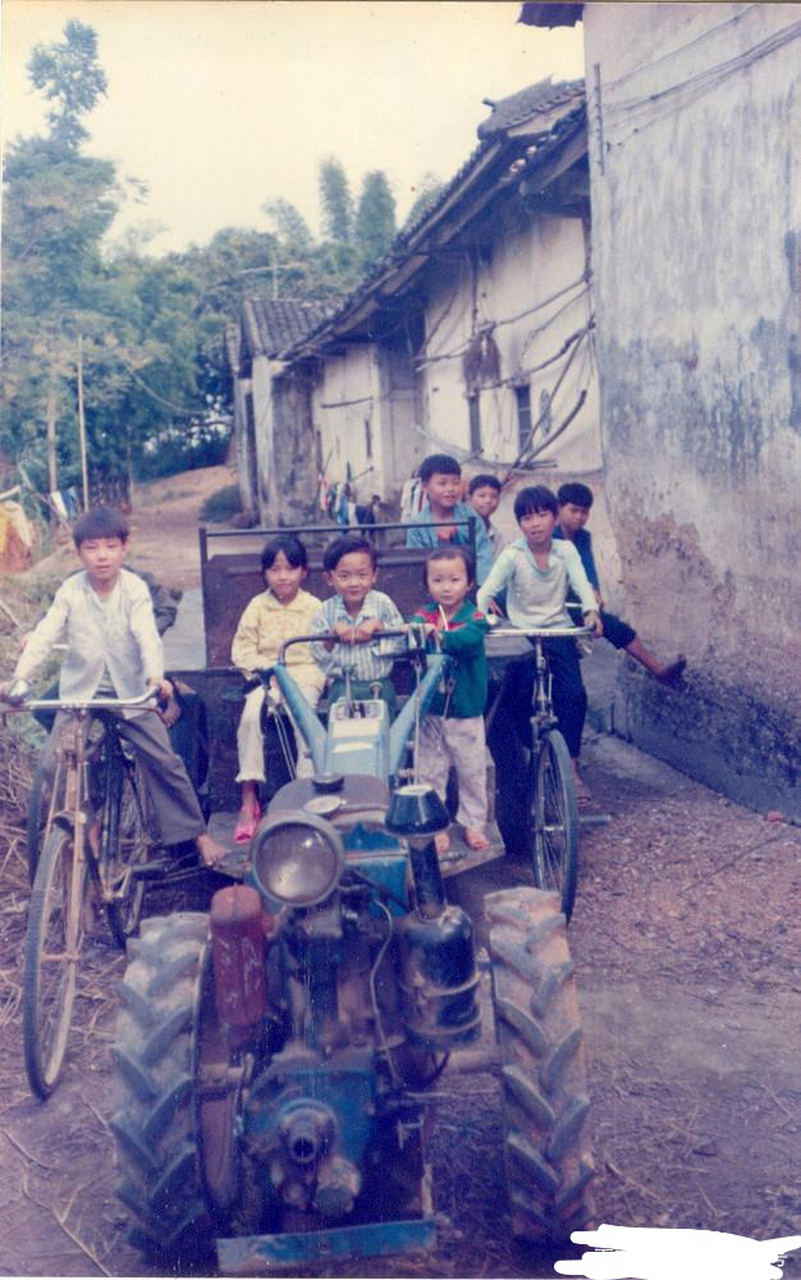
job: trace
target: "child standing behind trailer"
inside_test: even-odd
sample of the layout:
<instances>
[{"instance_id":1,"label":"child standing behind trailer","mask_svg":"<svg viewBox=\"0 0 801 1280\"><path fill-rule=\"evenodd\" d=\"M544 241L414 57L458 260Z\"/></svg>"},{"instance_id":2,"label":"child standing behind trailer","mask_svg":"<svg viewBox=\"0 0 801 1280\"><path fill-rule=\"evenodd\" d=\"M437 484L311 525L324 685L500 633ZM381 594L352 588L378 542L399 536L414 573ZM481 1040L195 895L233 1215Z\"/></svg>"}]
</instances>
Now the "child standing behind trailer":
<instances>
[{"instance_id":1,"label":"child standing behind trailer","mask_svg":"<svg viewBox=\"0 0 801 1280\"><path fill-rule=\"evenodd\" d=\"M463 825L466 844L473 850L484 851L491 847L485 833L487 817L486 754L483 714L486 700L488 680L484 641L488 626L485 616L466 598L474 580L473 560L468 548L453 546L433 551L426 560L424 580L430 599L411 620L425 625L428 636L437 635L442 652L453 657L455 670L444 693L438 693L421 726L418 759L418 776L435 788L444 801L450 765L457 771L459 799L457 821ZM445 854L451 845L446 831L436 835L437 852Z\"/></svg>"},{"instance_id":2,"label":"child standing behind trailer","mask_svg":"<svg viewBox=\"0 0 801 1280\"><path fill-rule=\"evenodd\" d=\"M232 661L248 676L275 663L281 645L288 639L311 632L311 623L320 608L320 601L300 587L307 574L307 552L301 541L294 534L279 534L267 542L262 553L261 566L267 589L251 600L240 619L232 644ZM237 734L239 770L236 780L242 784L241 808L234 841L242 843L250 840L261 815L258 794L258 782L265 782L263 737L261 719L266 690L261 681L248 691ZM316 708L323 685L323 675L307 646L298 644L287 651L287 666L309 704ZM298 757L297 776L308 776L312 771L304 740L295 728ZM270 695L280 702L280 694L273 680Z\"/></svg>"}]
</instances>

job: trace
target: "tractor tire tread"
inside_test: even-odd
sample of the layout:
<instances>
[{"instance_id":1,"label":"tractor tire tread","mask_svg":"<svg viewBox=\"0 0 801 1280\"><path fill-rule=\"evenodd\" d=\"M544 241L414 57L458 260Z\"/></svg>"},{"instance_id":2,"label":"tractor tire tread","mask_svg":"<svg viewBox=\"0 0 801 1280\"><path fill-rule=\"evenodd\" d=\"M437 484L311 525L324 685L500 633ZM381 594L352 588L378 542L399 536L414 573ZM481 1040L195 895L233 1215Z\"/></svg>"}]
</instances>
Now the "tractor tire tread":
<instances>
[{"instance_id":1,"label":"tractor tire tread","mask_svg":"<svg viewBox=\"0 0 801 1280\"><path fill-rule=\"evenodd\" d=\"M133 1217L128 1238L150 1258L175 1261L207 1256L212 1218L203 1195L192 1109L192 1025L202 959L208 938L208 918L205 914L185 912L168 917L152 917L142 922L141 937L129 950L129 962L122 988L123 996L117 1026L115 1093L115 1112L110 1126L115 1137L120 1178L118 1196Z\"/></svg>"},{"instance_id":2,"label":"tractor tire tread","mask_svg":"<svg viewBox=\"0 0 801 1280\"><path fill-rule=\"evenodd\" d=\"M531 1240L566 1239L572 1231L592 1222L594 1212L590 1191L594 1167L589 1143L587 1069L573 971L568 949L565 918L557 894L524 887L498 891L484 899L490 933L493 997L502 1062L501 1081L504 1114L505 1154L513 1234Z\"/></svg>"}]
</instances>

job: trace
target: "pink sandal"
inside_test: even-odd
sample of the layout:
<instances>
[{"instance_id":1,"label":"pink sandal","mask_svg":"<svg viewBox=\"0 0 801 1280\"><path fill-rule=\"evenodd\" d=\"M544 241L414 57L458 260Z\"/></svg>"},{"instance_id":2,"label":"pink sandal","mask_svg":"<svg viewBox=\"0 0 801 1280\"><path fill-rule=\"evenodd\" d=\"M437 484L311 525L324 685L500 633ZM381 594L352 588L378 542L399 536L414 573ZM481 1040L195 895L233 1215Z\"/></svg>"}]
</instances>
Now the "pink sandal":
<instances>
[{"instance_id":1,"label":"pink sandal","mask_svg":"<svg viewBox=\"0 0 801 1280\"><path fill-rule=\"evenodd\" d=\"M238 844L245 843L249 843L253 836L257 826L261 818L261 811L259 805L255 809L246 814L240 813L240 817L235 830L234 837L234 842Z\"/></svg>"}]
</instances>

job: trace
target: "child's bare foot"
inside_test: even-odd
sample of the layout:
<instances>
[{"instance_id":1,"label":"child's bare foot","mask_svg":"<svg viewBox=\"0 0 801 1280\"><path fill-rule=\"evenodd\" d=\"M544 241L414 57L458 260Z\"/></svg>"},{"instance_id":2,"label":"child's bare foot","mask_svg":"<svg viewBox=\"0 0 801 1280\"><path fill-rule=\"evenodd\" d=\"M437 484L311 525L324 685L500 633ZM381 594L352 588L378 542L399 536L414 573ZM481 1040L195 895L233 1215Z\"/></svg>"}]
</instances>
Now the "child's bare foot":
<instances>
[{"instance_id":1,"label":"child's bare foot","mask_svg":"<svg viewBox=\"0 0 801 1280\"><path fill-rule=\"evenodd\" d=\"M226 856L227 850L216 841L206 832L197 837L196 846L201 860L206 867L212 868L218 865Z\"/></svg>"},{"instance_id":2,"label":"child's bare foot","mask_svg":"<svg viewBox=\"0 0 801 1280\"><path fill-rule=\"evenodd\" d=\"M474 851L485 851L489 850L491 846L490 842L484 833L475 829L464 828L464 835L465 842L470 849Z\"/></svg>"},{"instance_id":3,"label":"child's bare foot","mask_svg":"<svg viewBox=\"0 0 801 1280\"><path fill-rule=\"evenodd\" d=\"M450 849L450 838L447 831L442 831L435 834L435 848L438 855L446 854Z\"/></svg>"},{"instance_id":4,"label":"child's bare foot","mask_svg":"<svg viewBox=\"0 0 801 1280\"><path fill-rule=\"evenodd\" d=\"M686 667L686 658L680 654L676 661L664 667L657 675L659 682L667 686L674 687L678 684Z\"/></svg>"},{"instance_id":5,"label":"child's bare foot","mask_svg":"<svg viewBox=\"0 0 801 1280\"><path fill-rule=\"evenodd\" d=\"M573 779L576 799L579 804L586 803L591 800L592 794L590 789L580 774L577 765L573 761Z\"/></svg>"}]
</instances>

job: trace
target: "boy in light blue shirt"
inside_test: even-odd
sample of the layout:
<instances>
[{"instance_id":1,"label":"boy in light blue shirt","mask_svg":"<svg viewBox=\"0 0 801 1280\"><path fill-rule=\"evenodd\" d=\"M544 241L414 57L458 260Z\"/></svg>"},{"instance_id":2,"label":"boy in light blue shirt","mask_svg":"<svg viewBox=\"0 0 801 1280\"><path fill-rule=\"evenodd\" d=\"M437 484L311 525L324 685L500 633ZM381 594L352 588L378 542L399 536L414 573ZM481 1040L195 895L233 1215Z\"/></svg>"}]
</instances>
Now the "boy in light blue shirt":
<instances>
[{"instance_id":1,"label":"boy in light blue shirt","mask_svg":"<svg viewBox=\"0 0 801 1280\"><path fill-rule=\"evenodd\" d=\"M424 459L417 472L427 500L407 531L406 546L430 550L456 545L471 545L471 527L475 538L476 580L480 587L492 567L493 549L483 521L469 504L461 500L462 484L460 463L450 455L434 454ZM437 527L430 527L430 521L445 522Z\"/></svg>"}]
</instances>

